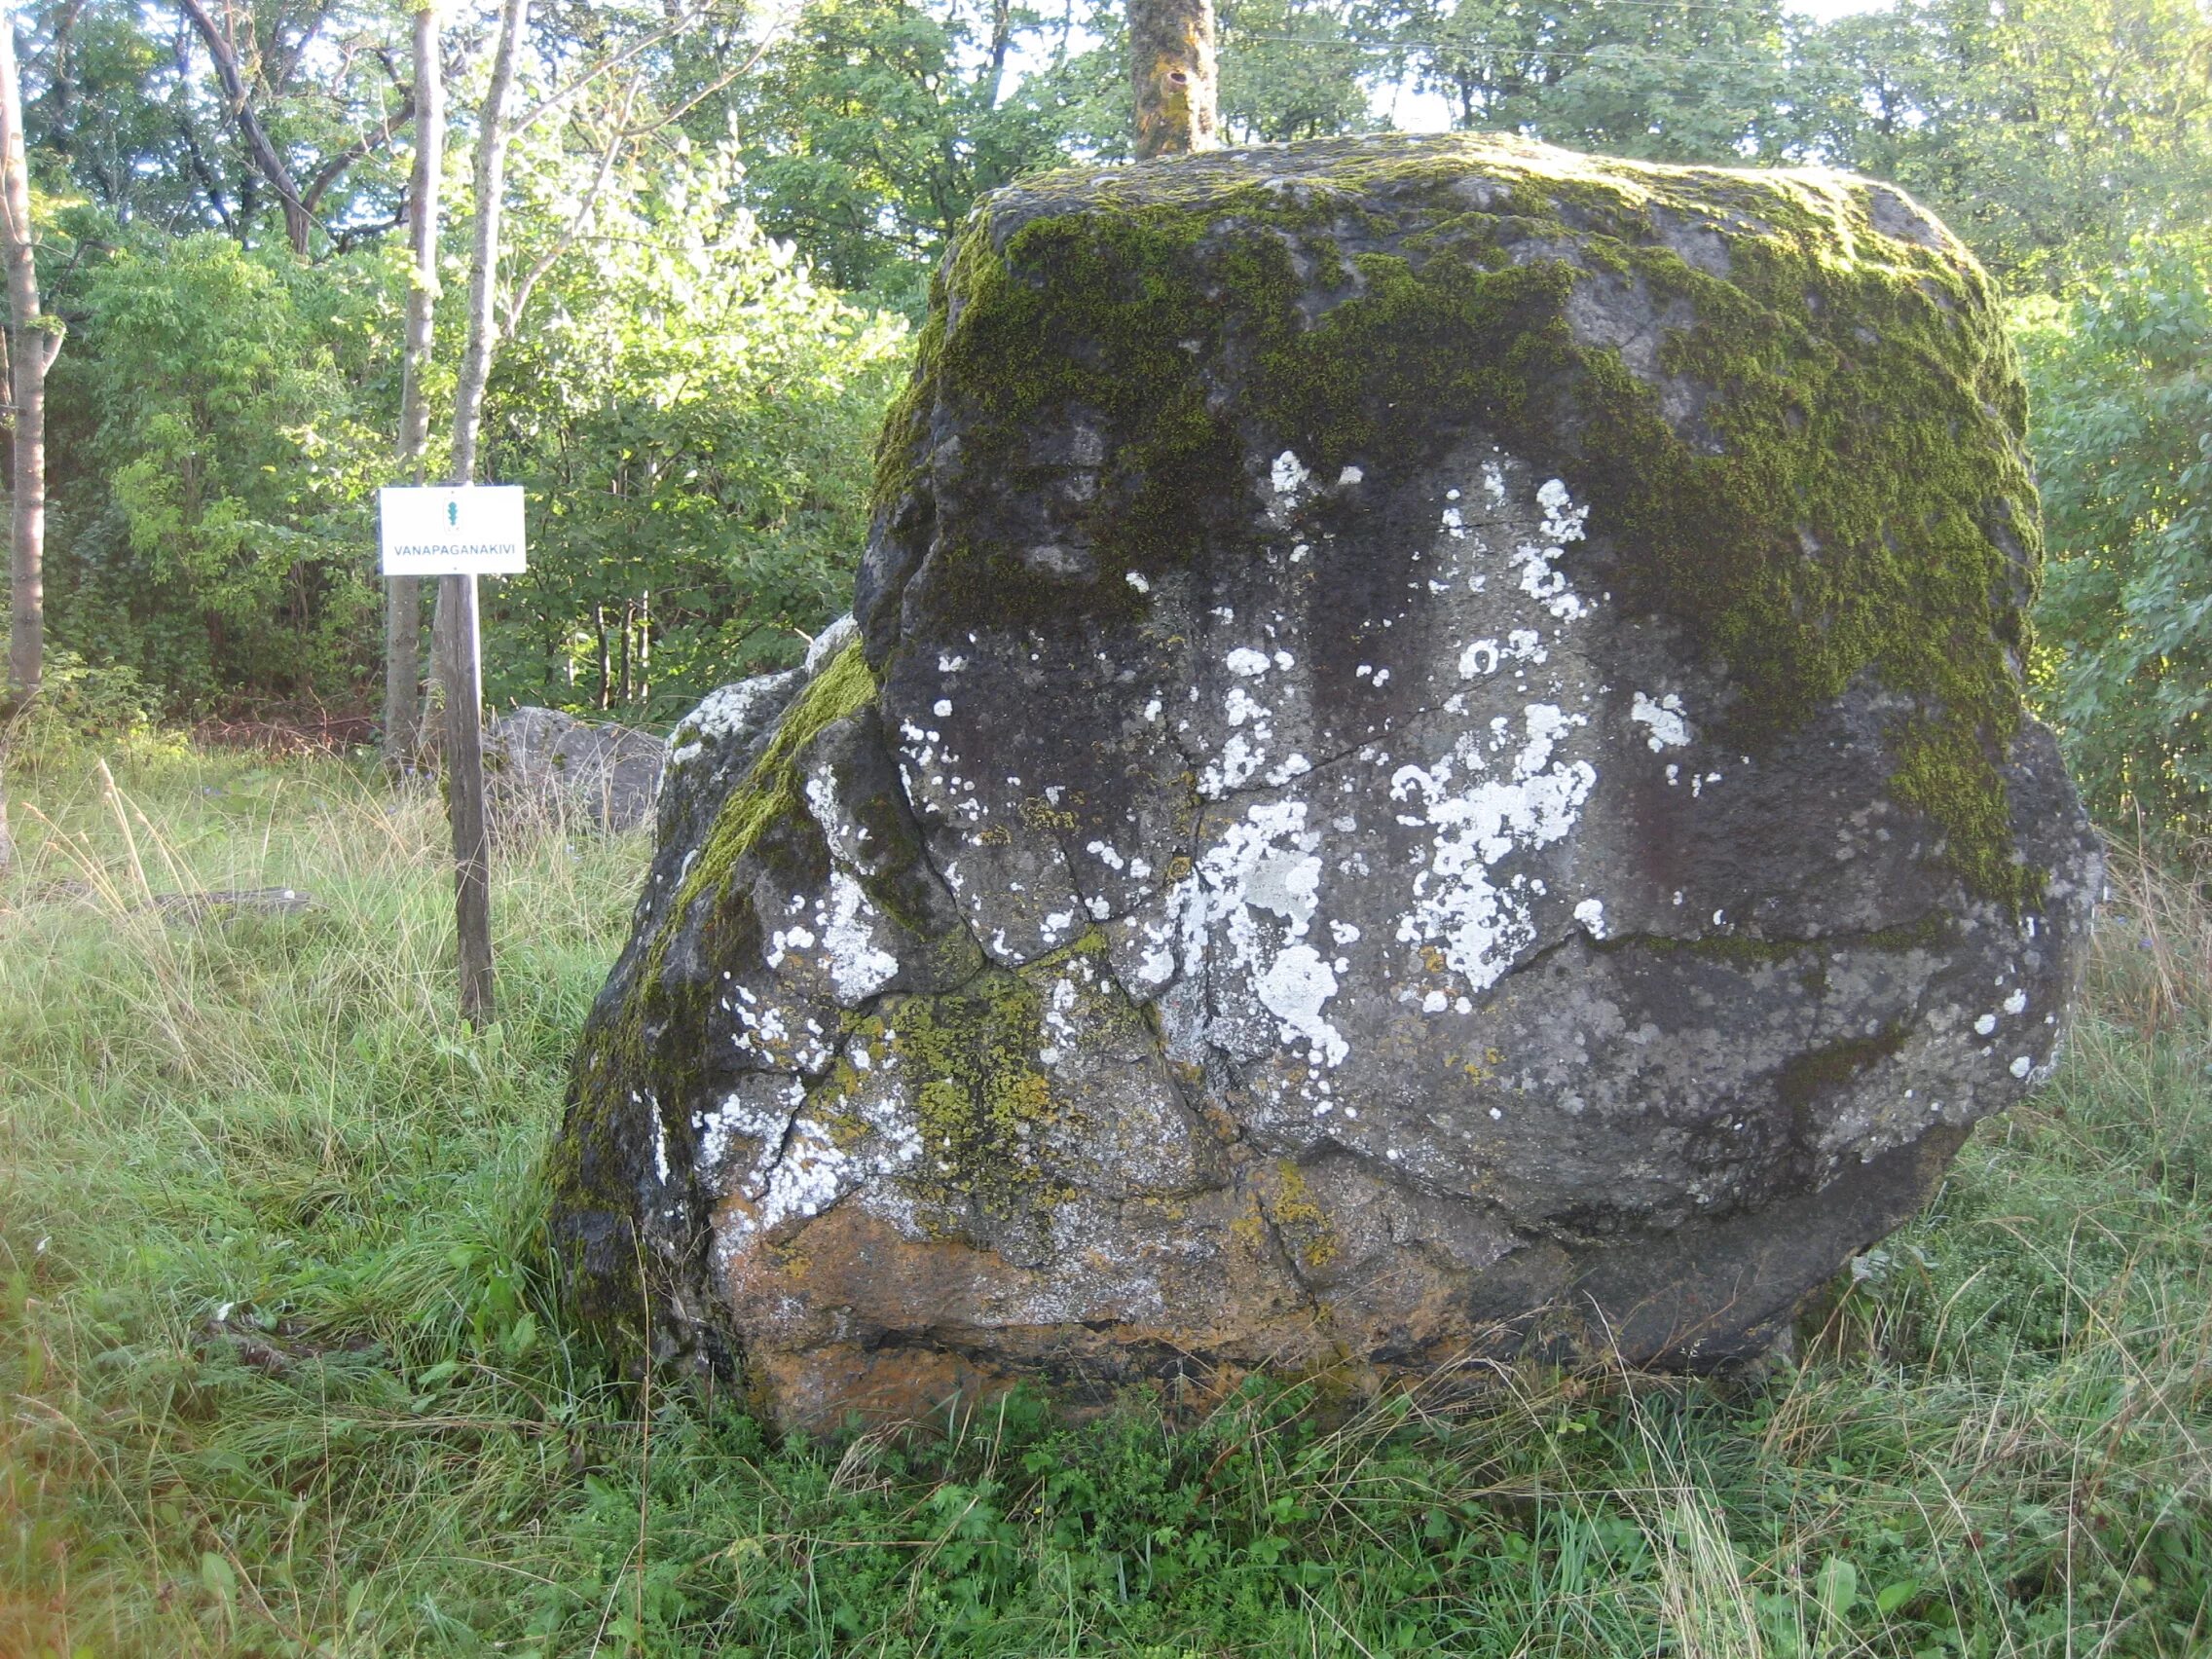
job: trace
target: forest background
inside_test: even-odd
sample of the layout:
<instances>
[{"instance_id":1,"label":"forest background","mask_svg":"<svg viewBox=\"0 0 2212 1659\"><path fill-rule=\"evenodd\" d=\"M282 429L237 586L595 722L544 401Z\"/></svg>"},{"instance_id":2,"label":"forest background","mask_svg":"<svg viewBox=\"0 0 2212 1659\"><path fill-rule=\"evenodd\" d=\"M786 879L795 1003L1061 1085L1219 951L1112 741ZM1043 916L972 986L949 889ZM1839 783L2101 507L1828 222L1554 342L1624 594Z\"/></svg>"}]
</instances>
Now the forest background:
<instances>
[{"instance_id":1,"label":"forest background","mask_svg":"<svg viewBox=\"0 0 2212 1659\"><path fill-rule=\"evenodd\" d=\"M488 596L487 696L662 724L717 682L791 660L844 601L861 542L873 438L944 242L978 195L1036 168L1127 157L1131 140L1123 12L1097 0L803 0L783 4L545 1L527 24L479 476L529 490L533 570ZM2099 813L2200 831L2212 814L2212 16L2200 0L1914 0L1822 19L1768 0L1230 0L1220 8L1221 120L1232 143L1409 126L1516 131L1574 147L1678 162L1837 165L1901 183L1945 217L2006 286L2031 380L2051 553L2034 678ZM413 105L407 0L38 0L17 9L42 291L65 337L49 387L48 719L89 726L287 709L373 710L383 652L373 491L408 473L397 454ZM451 108L438 325L424 384L441 435L461 348L473 147L497 9L462 3L440 19Z\"/></svg>"}]
</instances>

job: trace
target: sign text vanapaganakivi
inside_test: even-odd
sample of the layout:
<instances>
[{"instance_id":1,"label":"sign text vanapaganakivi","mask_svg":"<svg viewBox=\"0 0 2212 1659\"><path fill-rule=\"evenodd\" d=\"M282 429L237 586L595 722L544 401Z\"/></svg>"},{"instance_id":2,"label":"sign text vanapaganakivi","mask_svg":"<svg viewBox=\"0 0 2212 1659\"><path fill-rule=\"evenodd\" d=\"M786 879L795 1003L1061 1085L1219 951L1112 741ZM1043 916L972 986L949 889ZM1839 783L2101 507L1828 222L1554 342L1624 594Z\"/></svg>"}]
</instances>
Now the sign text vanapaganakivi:
<instances>
[{"instance_id":1,"label":"sign text vanapaganakivi","mask_svg":"<svg viewBox=\"0 0 2212 1659\"><path fill-rule=\"evenodd\" d=\"M385 575L506 574L525 571L524 490L516 486L461 487L386 488L380 491L382 571Z\"/></svg>"}]
</instances>

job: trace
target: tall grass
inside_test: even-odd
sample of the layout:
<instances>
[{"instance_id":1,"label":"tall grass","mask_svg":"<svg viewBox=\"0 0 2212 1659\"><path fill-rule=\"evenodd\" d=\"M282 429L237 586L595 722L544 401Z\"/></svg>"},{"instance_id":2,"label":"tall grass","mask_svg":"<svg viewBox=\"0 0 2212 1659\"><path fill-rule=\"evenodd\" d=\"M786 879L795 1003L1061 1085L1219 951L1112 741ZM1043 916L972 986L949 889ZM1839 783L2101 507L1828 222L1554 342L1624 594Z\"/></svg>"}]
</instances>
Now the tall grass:
<instances>
[{"instance_id":1,"label":"tall grass","mask_svg":"<svg viewBox=\"0 0 2212 1659\"><path fill-rule=\"evenodd\" d=\"M622 937L642 848L550 835L504 849L496 885L502 1021L474 1035L454 1017L448 874L437 806L328 761L267 765L184 752L117 765L111 790L90 762L48 767L14 803L18 851L0 907L0 1655L393 1654L1128 1655L2187 1655L2212 1650L2212 916L2194 891L2129 864L2068 1059L2037 1102L1976 1134L1928 1217L1857 1264L1806 1327L1797 1364L1734 1385L1490 1369L1346 1414L1309 1387L1254 1387L1195 1423L1146 1396L1075 1426L1027 1400L945 1415L924 1434L778 1445L725 1403L607 1378L543 1296L538 1168L580 1017ZM163 914L149 894L286 886L314 894L303 915Z\"/></svg>"}]
</instances>

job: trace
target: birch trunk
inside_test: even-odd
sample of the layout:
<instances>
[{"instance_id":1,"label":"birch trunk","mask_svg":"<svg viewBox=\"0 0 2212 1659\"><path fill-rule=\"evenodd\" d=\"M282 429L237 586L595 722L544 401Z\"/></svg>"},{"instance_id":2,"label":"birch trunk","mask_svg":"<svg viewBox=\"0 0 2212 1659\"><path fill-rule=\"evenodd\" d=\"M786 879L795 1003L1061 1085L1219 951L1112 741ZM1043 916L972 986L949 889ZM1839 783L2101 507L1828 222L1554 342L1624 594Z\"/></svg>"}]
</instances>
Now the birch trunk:
<instances>
[{"instance_id":1,"label":"birch trunk","mask_svg":"<svg viewBox=\"0 0 2212 1659\"><path fill-rule=\"evenodd\" d=\"M12 18L0 18L0 240L4 240L10 306L9 352L14 437L10 605L12 620L8 681L13 700L26 699L38 690L43 671L43 546L45 523L45 379L60 345L61 334L45 326L40 310L18 66Z\"/></svg>"},{"instance_id":2,"label":"birch trunk","mask_svg":"<svg viewBox=\"0 0 2212 1659\"><path fill-rule=\"evenodd\" d=\"M399 459L416 486L424 485L429 413L422 380L432 355L445 118L437 0L420 0L414 22L414 92L415 151L411 187L411 267L404 340ZM421 602L419 577L397 576L387 582L385 744L387 764L396 768L414 761L421 744Z\"/></svg>"},{"instance_id":3,"label":"birch trunk","mask_svg":"<svg viewBox=\"0 0 2212 1659\"><path fill-rule=\"evenodd\" d=\"M464 352L457 387L453 430L454 482L464 486L475 482L482 401L498 341L497 279L502 231L503 182L511 131L506 117L506 103L512 89L518 46L530 0L503 0L498 40L479 129L474 167L475 218Z\"/></svg>"},{"instance_id":4,"label":"birch trunk","mask_svg":"<svg viewBox=\"0 0 2212 1659\"><path fill-rule=\"evenodd\" d=\"M495 990L489 934L489 842L482 789L480 639L474 576L442 576L434 632L447 684L466 687L461 695L450 695L444 713L446 780L457 861L457 903L462 1015L479 1028L494 1016ZM529 0L503 0L497 51L479 127L474 170L475 215L465 346L456 395L453 434L453 477L460 487L475 483L482 402L497 343L496 292L500 242L505 164L510 132L506 108Z\"/></svg>"},{"instance_id":5,"label":"birch trunk","mask_svg":"<svg viewBox=\"0 0 2212 1659\"><path fill-rule=\"evenodd\" d=\"M498 342L497 278L502 233L503 181L511 131L505 114L529 0L502 0L499 29L491 75L480 119L472 176L475 201L464 349L457 384L452 427L452 482L460 487L475 483L483 398ZM433 650L446 626L451 578L441 578L433 624Z\"/></svg>"}]
</instances>

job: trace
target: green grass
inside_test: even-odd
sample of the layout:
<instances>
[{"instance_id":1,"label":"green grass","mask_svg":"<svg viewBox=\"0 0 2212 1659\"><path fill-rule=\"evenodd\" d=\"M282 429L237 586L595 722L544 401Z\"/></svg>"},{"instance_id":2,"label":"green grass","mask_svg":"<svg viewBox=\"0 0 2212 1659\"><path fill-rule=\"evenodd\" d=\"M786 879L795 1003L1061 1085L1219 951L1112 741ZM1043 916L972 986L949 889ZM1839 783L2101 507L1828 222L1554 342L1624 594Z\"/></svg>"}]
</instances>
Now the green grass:
<instances>
[{"instance_id":1,"label":"green grass","mask_svg":"<svg viewBox=\"0 0 2212 1659\"><path fill-rule=\"evenodd\" d=\"M1928 1218L1862 1262L1808 1329L1800 1364L1735 1386L1487 1370L1353 1414L1296 1386L1250 1390L1195 1422L1150 1397L1072 1427L1026 1399L903 1436L779 1445L723 1402L610 1379L544 1298L538 1170L581 1015L623 936L642 847L553 836L508 850L496 879L502 1022L476 1036L455 1019L438 812L341 766L149 751L119 769L112 800L86 759L13 778L18 857L0 906L0 1654L1444 1655L2175 1655L2212 1651L2212 928L2181 888L2141 882L2112 926L2070 1058L2038 1102L1976 1135ZM147 889L291 885L323 904L307 917L166 925L134 904Z\"/></svg>"}]
</instances>

